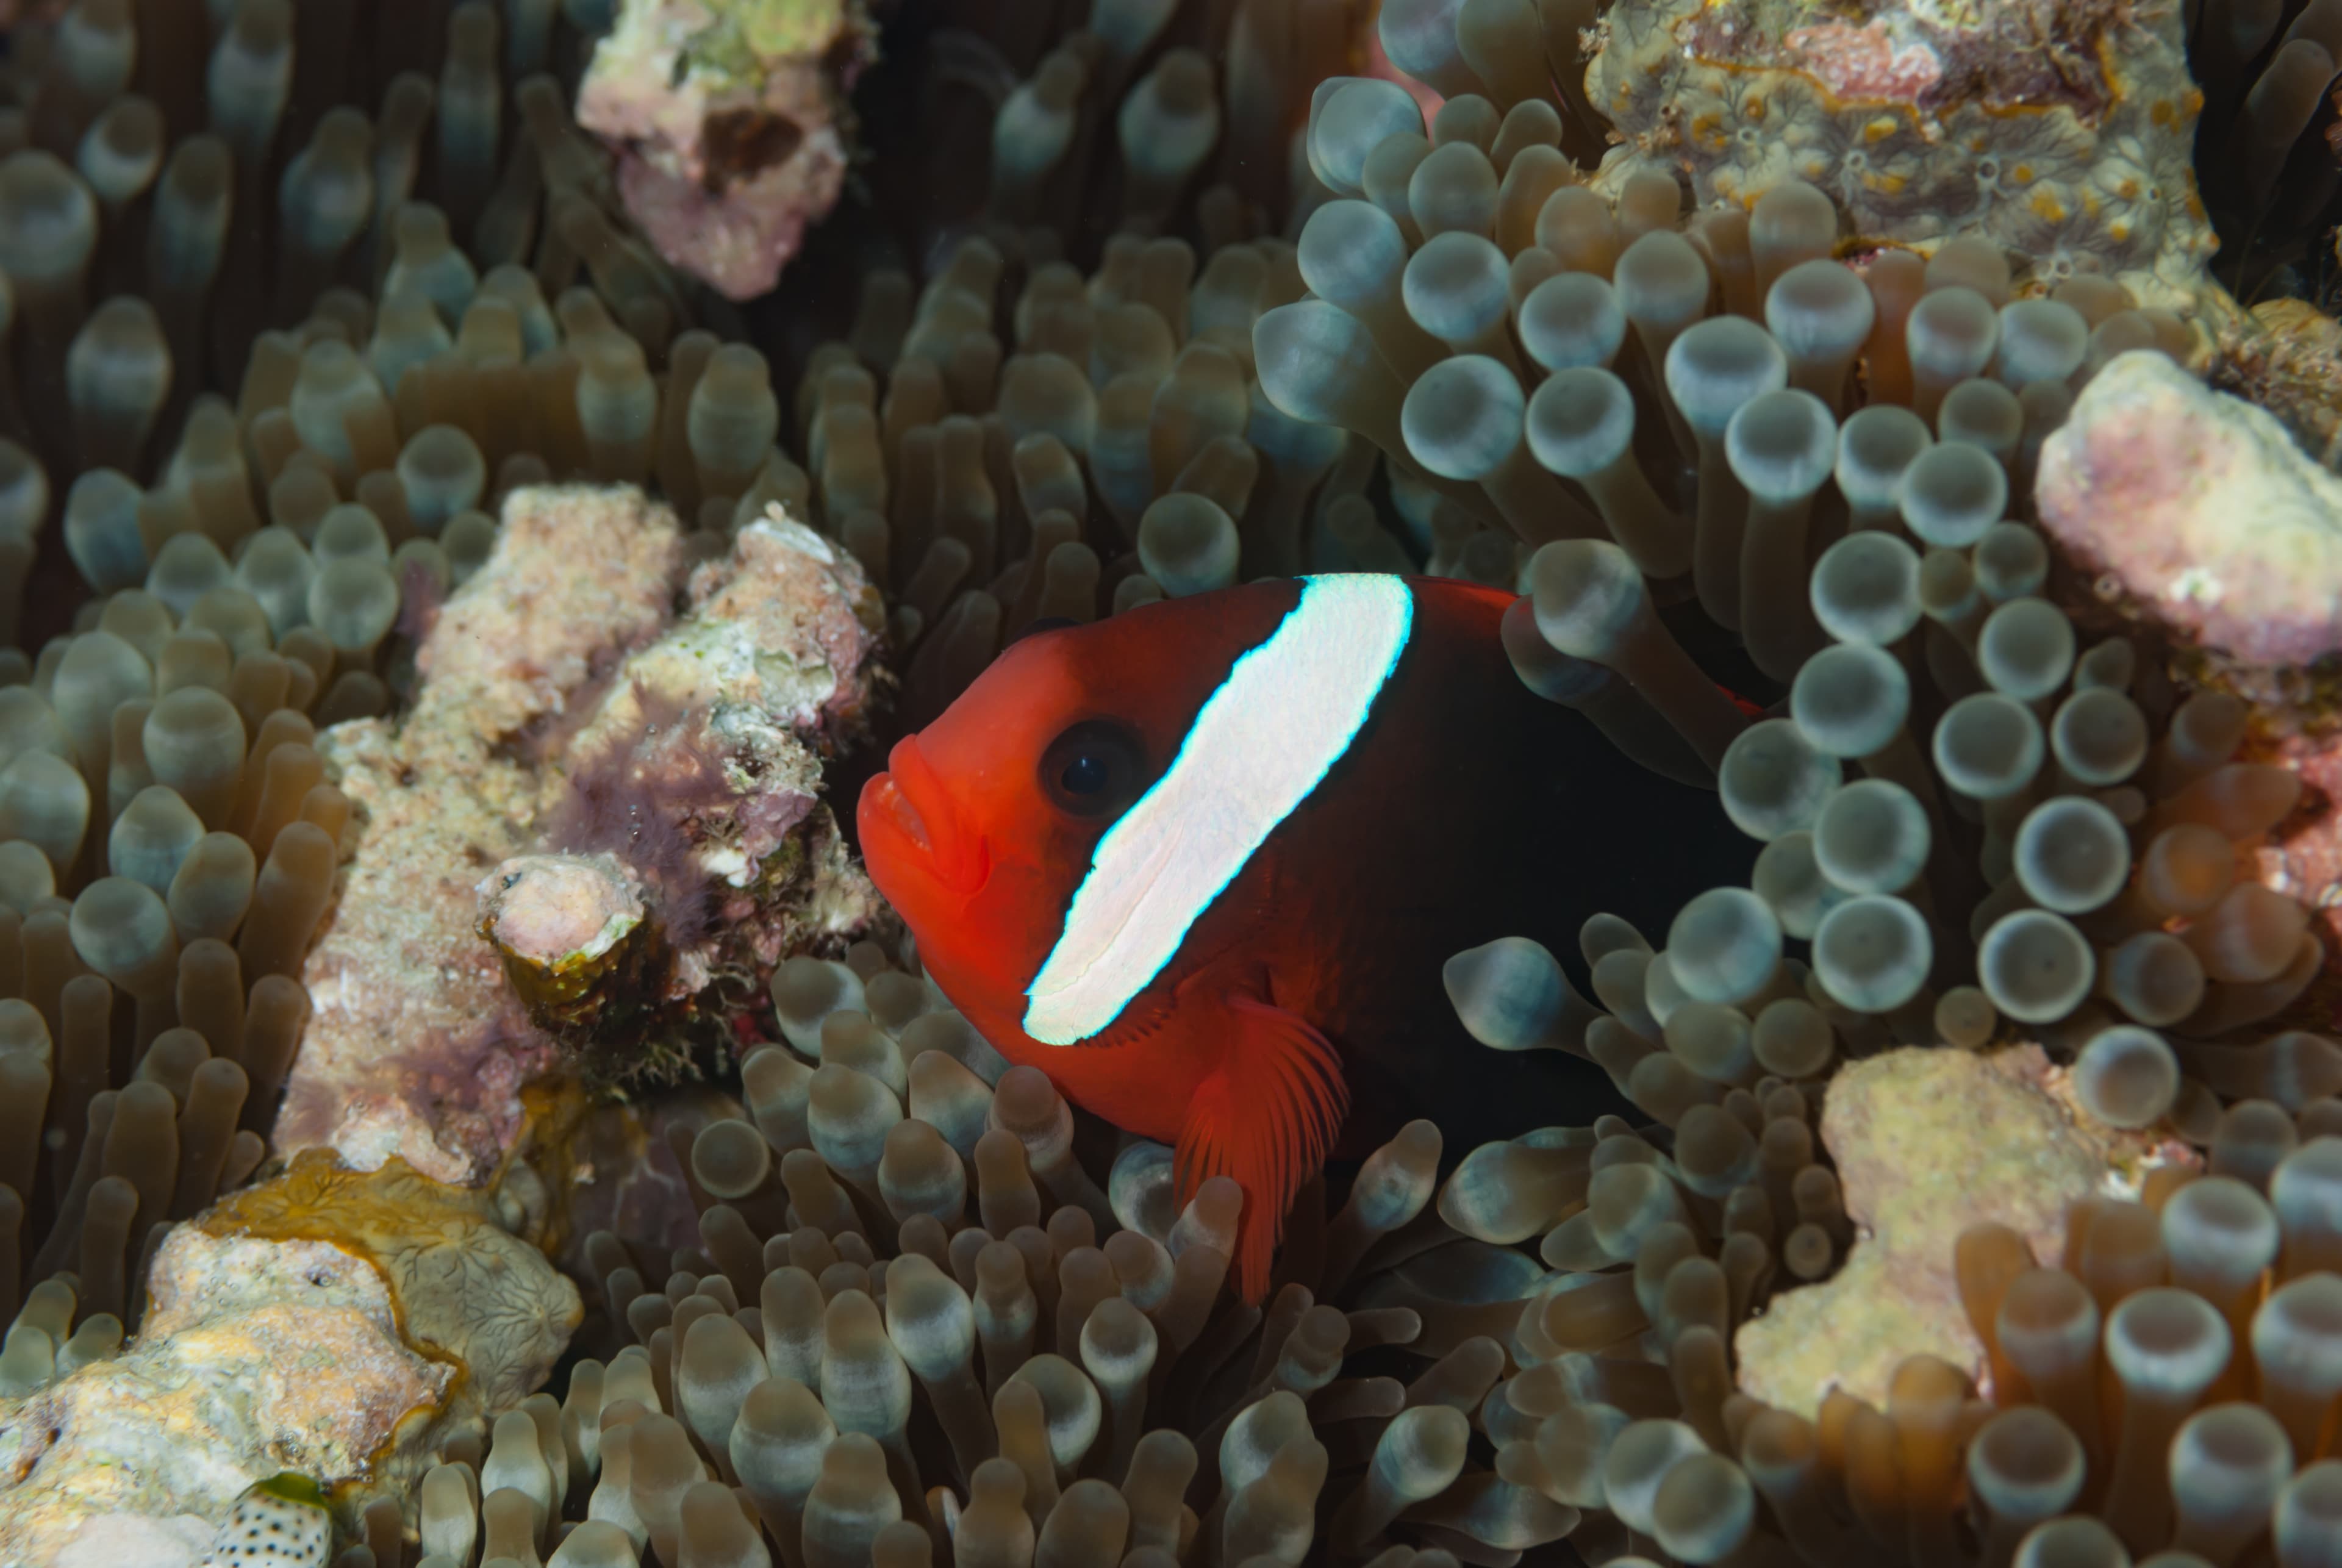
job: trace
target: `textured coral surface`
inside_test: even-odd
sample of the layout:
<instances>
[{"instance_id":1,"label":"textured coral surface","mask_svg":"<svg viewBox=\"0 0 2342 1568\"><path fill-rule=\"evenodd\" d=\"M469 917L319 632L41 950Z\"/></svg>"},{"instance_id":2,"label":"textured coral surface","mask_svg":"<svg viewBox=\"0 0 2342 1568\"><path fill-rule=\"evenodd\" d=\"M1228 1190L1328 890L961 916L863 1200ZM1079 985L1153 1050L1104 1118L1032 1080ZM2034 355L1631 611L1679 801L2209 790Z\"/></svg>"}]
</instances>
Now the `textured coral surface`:
<instances>
[{"instance_id":1,"label":"textured coral surface","mask_svg":"<svg viewBox=\"0 0 2342 1568\"><path fill-rule=\"evenodd\" d=\"M409 717L338 726L322 744L360 814L363 836L329 928L310 954L305 978L316 1005L275 1134L281 1150L329 1145L361 1170L395 1155L442 1181L477 1181L495 1167L522 1129L521 1085L555 1059L555 1044L530 1021L478 927L481 877L548 833L560 851L614 853L660 880L706 942L682 940L666 991L686 1000L716 976L768 967L811 939L843 940L870 920L876 901L815 798L826 731L858 723L868 699L873 638L859 569L796 524L752 524L726 561L703 565L691 580L692 612L663 639L679 551L673 514L632 491L542 490L516 494L495 556L447 605L416 659L426 682Z\"/></svg>"},{"instance_id":2,"label":"textured coral surface","mask_svg":"<svg viewBox=\"0 0 2342 1568\"><path fill-rule=\"evenodd\" d=\"M638 492L552 486L519 492L505 506L497 547L475 581L446 605L415 658L424 684L405 729L416 743L465 747L475 754L541 719L558 714L608 656L650 640L666 622L669 587L680 558L674 514L646 501Z\"/></svg>"},{"instance_id":3,"label":"textured coral surface","mask_svg":"<svg viewBox=\"0 0 2342 1568\"><path fill-rule=\"evenodd\" d=\"M2318 808L2305 814L2302 821L2279 835L2279 843L2261 854L2264 882L2317 908L2331 970L2342 965L2342 822L2335 805L2342 804L2342 735L2328 726L2318 733L2293 737L2277 745L2278 758L2295 769L2318 799ZM2342 1014L2337 1014L2333 1023L2342 1025Z\"/></svg>"},{"instance_id":4,"label":"textured coral surface","mask_svg":"<svg viewBox=\"0 0 2342 1568\"><path fill-rule=\"evenodd\" d=\"M303 973L315 1007L274 1141L283 1152L328 1144L362 1170L395 1155L442 1181L473 1181L491 1169L519 1128L521 1083L551 1060L551 1044L530 1027L507 987L497 955L475 935L475 883L487 869L525 847L539 790L535 773L503 744L531 724L558 717L596 670L655 634L664 619L678 544L673 515L633 492L523 491L509 504L497 550L481 574L447 604L416 658L425 684L405 722L367 721L329 730L320 747L360 814L361 851L345 871L336 910Z\"/></svg>"},{"instance_id":5,"label":"textured coral surface","mask_svg":"<svg viewBox=\"0 0 2342 1568\"><path fill-rule=\"evenodd\" d=\"M617 185L630 213L668 260L736 300L771 290L809 225L826 215L842 190L847 160L838 97L871 49L860 7L849 0L626 0L613 31L599 43L576 105L579 122L618 148Z\"/></svg>"},{"instance_id":6,"label":"textured coral surface","mask_svg":"<svg viewBox=\"0 0 2342 1568\"><path fill-rule=\"evenodd\" d=\"M1818 1131L1837 1164L1847 1213L1860 1233L1839 1272L1825 1283L1785 1293L1736 1334L1742 1389L1770 1404L1811 1417L1833 1386L1883 1407L1896 1367L1907 1356L1931 1353L1978 1375L1984 1357L1964 1311L1953 1264L1955 1241L1968 1227L1995 1221L2022 1234L2037 1257L2057 1257L2062 1249L2068 1205L2100 1190L2109 1177L2107 1130L2081 1124L2041 1080L2046 1061L2036 1047L1987 1056L1957 1050L1906 1047L1848 1064L1829 1082Z\"/></svg>"},{"instance_id":7,"label":"textured coral surface","mask_svg":"<svg viewBox=\"0 0 2342 1568\"><path fill-rule=\"evenodd\" d=\"M2071 418L2044 445L2037 496L2044 527L2085 567L2111 574L2107 589L2143 606L2185 638L2255 664L2308 664L2342 647L2335 585L2342 581L2342 482L2303 453L2277 417L2238 399L2216 395L2162 355L2136 351L2117 357L2083 390Z\"/></svg>"},{"instance_id":8,"label":"textured coral surface","mask_svg":"<svg viewBox=\"0 0 2342 1568\"><path fill-rule=\"evenodd\" d=\"M2127 1562L2177 1543L2205 1561L2304 1561L2303 1522L2342 1521L2329 1387L2287 1379L2342 1362L2342 1050L2301 934L2342 876L2331 665L2189 693L2247 656L2205 637L2201 584L2146 624L2074 610L2068 559L2034 526L2042 441L2123 349L2153 346L2271 409L2317 456L2337 429L2332 324L2289 322L2271 343L2201 289L2207 239L2187 155L2228 238L2267 217L2273 256L2330 195L2237 154L2323 130L2334 1L2202 0L2179 67L2180 13L2117 0L1382 0L1381 57L1425 78L1327 84L1373 0L1004 0L888 10L907 80L876 78L868 197L787 275L788 291L741 313L837 195L854 131L841 92L869 60L859 0L77 0L95 25L0 96L26 145L0 179L0 263L24 318L0 363L0 619L36 562L30 633L0 668L0 1227L17 1225L29 1279L0 1278L0 1417L145 1386L126 1372L170 1346L249 1368L153 1467L77 1406L74 1430L114 1443L120 1476L55 1449L0 1511L100 1489L58 1561L175 1567L277 1512L250 1483L287 1466L331 1484L394 1424L368 1482L341 1489L335 1564L1455 1568L1456 1563ZM913 728L1036 624L1086 620L1267 572L1419 568L1523 591L1506 649L1540 691L1654 771L1715 785L1763 852L1663 930L1597 915L1561 960L1531 944L1391 954L1430 975L1486 1044L1583 1051L1634 1113L1470 1149L1432 1124L1312 1183L1257 1307L1223 1290L1238 1221L1230 1183L1182 1192L1172 1149L1116 1138L1029 1068L1008 1071L923 974L851 864L821 788L890 680L871 667L883 615ZM2119 474L2082 486L2110 551L2229 549L2255 635L2297 631L2315 528L2249 532L2295 476L2223 479L2197 507L2185 483L2233 414L2111 432ZM479 934L482 884L519 864L615 870L640 919L578 1010L525 1012ZM159 1234L268 1171L189 1233L244 1273L253 1328L223 1334L175 1253L141 1323L136 1281ZM206 706L292 786L266 810L153 741L186 740ZM2157 1364L2137 1324L2225 1323L2227 1366L2153 1421ZM305 996L287 996L319 918L318 1015L278 1129L296 1163L261 1164ZM556 966L612 928L590 894L514 931ZM91 155L161 114L165 160L126 171ZM1605 815L1614 840L1678 849L1681 818ZM587 1104L564 1062L648 1066ZM62 536L90 606L46 592ZM622 195L690 283L613 221ZM604 29L585 105L615 159L568 122ZM1510 1103L1516 1127L1591 1114Z\"/></svg>"},{"instance_id":9,"label":"textured coral surface","mask_svg":"<svg viewBox=\"0 0 2342 1568\"><path fill-rule=\"evenodd\" d=\"M2213 386L2237 394L2278 416L2307 450L2329 465L2342 454L2342 325L2302 299L2265 300L2221 336L2208 378Z\"/></svg>"},{"instance_id":10,"label":"textured coral surface","mask_svg":"<svg viewBox=\"0 0 2342 1568\"><path fill-rule=\"evenodd\" d=\"M297 1157L281 1178L227 1198L201 1220L207 1233L280 1240L319 1235L369 1260L387 1281L404 1337L434 1357L465 1368L464 1407L493 1413L511 1406L541 1384L580 1317L575 1285L551 1269L533 1242L545 1217L508 1191L449 1186L395 1163L373 1172L351 1172L319 1150Z\"/></svg>"},{"instance_id":11,"label":"textured coral surface","mask_svg":"<svg viewBox=\"0 0 2342 1568\"><path fill-rule=\"evenodd\" d=\"M2136 7L2087 0L2043 0L1965 5L1911 0L1847 8L1799 0L1626 0L1604 13L1601 47L1586 72L1587 95L1626 142L1603 165L1606 184L1653 165L1687 172L1697 205L1743 205L1789 177L1814 182L1841 205L1857 242L1928 249L1952 235L1978 233L2032 259L2036 271L2055 281L2091 257L2149 305L2192 303L2215 243L2188 166L2200 95L2187 75L2179 7Z\"/></svg>"},{"instance_id":12,"label":"textured coral surface","mask_svg":"<svg viewBox=\"0 0 2342 1568\"><path fill-rule=\"evenodd\" d=\"M0 1452L12 1489L0 1494L0 1558L15 1563L41 1561L83 1534L82 1553L150 1528L171 1539L171 1517L192 1513L217 1522L250 1482L291 1467L333 1483L363 1476L407 1413L436 1405L458 1369L427 1358L401 1339L389 1282L365 1260L325 1240L265 1241L182 1225L155 1258L150 1313L137 1345L121 1357L95 1363L0 1413ZM152 1526L107 1518L115 1514L149 1516Z\"/></svg>"},{"instance_id":13,"label":"textured coral surface","mask_svg":"<svg viewBox=\"0 0 2342 1568\"><path fill-rule=\"evenodd\" d=\"M353 1173L315 1150L275 1180L245 1191L171 1233L155 1257L148 1310L135 1347L0 1407L0 1562L185 1563L252 1483L291 1470L329 1487L360 1483L343 1501L354 1511L366 1495L405 1493L430 1461L427 1448L453 1425L496 1416L542 1383L582 1317L578 1293L541 1253L542 1189L522 1174L495 1193L435 1183L395 1161L375 1173Z\"/></svg>"}]
</instances>

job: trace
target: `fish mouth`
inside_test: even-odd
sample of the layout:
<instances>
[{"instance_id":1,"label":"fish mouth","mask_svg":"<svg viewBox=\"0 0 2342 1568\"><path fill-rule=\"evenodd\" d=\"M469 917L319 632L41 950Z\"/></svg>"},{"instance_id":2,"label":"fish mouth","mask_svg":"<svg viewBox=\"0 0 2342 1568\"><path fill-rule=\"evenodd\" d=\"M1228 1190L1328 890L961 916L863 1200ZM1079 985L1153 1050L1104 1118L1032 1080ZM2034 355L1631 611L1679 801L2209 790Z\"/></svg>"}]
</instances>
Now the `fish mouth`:
<instances>
[{"instance_id":1,"label":"fish mouth","mask_svg":"<svg viewBox=\"0 0 2342 1568\"><path fill-rule=\"evenodd\" d=\"M879 814L930 859L933 855L933 844L925 819L890 773L881 773L871 779L866 789L861 810L866 818L873 811Z\"/></svg>"},{"instance_id":2,"label":"fish mouth","mask_svg":"<svg viewBox=\"0 0 2342 1568\"><path fill-rule=\"evenodd\" d=\"M962 896L980 889L989 874L989 855L982 836L970 831L955 802L914 738L907 736L897 743L889 754L889 770L875 776L866 784L856 813L866 845L892 837L936 883Z\"/></svg>"}]
</instances>

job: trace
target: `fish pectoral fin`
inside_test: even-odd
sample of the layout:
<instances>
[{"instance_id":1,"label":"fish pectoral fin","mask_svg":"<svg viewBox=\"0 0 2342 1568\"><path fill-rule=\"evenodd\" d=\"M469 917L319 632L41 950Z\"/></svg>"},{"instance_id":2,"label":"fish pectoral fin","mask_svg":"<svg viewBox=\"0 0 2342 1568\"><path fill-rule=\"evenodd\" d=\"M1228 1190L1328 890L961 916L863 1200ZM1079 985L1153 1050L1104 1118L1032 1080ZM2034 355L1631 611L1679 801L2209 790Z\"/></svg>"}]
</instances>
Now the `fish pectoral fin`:
<instances>
[{"instance_id":1,"label":"fish pectoral fin","mask_svg":"<svg viewBox=\"0 0 2342 1568\"><path fill-rule=\"evenodd\" d=\"M1218 1064L1192 1095L1176 1154L1183 1195L1211 1175L1231 1175L1246 1193L1234 1263L1239 1293L1256 1303L1266 1294L1274 1251L1294 1193L1321 1167L1347 1108L1348 1094L1336 1051L1315 1026L1295 1014L1247 995L1226 996L1211 1023L1224 1043Z\"/></svg>"}]
</instances>

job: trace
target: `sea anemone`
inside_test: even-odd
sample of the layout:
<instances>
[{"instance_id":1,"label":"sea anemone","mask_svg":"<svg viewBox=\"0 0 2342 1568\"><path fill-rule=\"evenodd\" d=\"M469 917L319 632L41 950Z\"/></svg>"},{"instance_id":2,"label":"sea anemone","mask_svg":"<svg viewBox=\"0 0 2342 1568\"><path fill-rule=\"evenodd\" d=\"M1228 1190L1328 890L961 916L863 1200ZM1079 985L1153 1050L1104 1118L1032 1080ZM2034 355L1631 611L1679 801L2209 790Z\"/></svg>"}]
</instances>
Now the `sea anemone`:
<instances>
[{"instance_id":1,"label":"sea anemone","mask_svg":"<svg viewBox=\"0 0 2342 1568\"><path fill-rule=\"evenodd\" d=\"M1076 1152L1106 1131L1076 1115L1037 1071L1008 1068L926 984L864 944L845 963L800 957L776 973L772 1000L786 1043L760 1047L742 1065L745 1112L670 1133L697 1216L686 1232L586 1238L603 1309L580 1333L597 1356L573 1363L564 1415L569 1501L546 1514L603 1522L633 1541L581 1523L566 1539L607 1553L706 1536L758 1562L736 1509L683 1501L712 1481L741 1486L785 1561L1061 1561L1302 1560L1321 1537L1344 1562L1376 1558L1394 1519L1475 1557L1559 1538L1576 1515L1501 1478L1472 1453L1471 1430L1508 1363L1505 1342L1533 1263L1438 1226L1426 1213L1441 1151L1436 1128L1416 1122L1366 1161L1338 1212L1309 1192L1265 1308L1224 1293L1241 1194L1223 1178L1178 1201L1168 1148L1125 1140L1100 1179ZM425 1487L424 1544L468 1540L483 1476ZM496 1427L484 1463L530 1435L508 1419Z\"/></svg>"},{"instance_id":2,"label":"sea anemone","mask_svg":"<svg viewBox=\"0 0 2342 1568\"><path fill-rule=\"evenodd\" d=\"M688 1200L610 1217L569 1249L598 1305L555 1386L450 1437L415 1493L342 1510L343 1562L802 1563L1502 1562L1566 1537L1589 1558L2120 1562L2109 1540L2229 1561L2265 1527L2284 1568L2329 1548L2320 1183L2334 1147L2335 1046L2295 1029L2321 954L2300 904L2260 884L2247 852L2301 803L2234 695L2175 686L2155 629L2111 625L2031 524L2032 480L2079 391L2139 353L2199 368L2207 335L2070 254L2030 268L1971 235L1883 249L1831 195L1856 163L1690 210L1674 172L1603 175L1579 30L1630 20L1567 6L1388 5L1380 40L1436 93L1359 76L1351 5L1099 4L1081 28L1023 4L920 39L870 86L914 134L871 118L870 205L816 238L778 300L742 313L674 274L626 221L603 150L565 111L606 5L81 5L19 30L0 166L0 615L22 647L0 658L0 1110L5 1390L31 1391L116 1350L138 1310L143 1250L256 1170L310 1004L295 977L358 831L315 744L319 727L396 711L430 621L490 555L506 496L579 477L656 490L708 559L770 504L819 524L888 589L906 724L938 713L1019 630L1300 569L1420 569L1524 589L1505 634L1519 674L1656 771L1706 783L1762 849L1750 886L1704 894L1663 934L1596 920L1574 955L1509 942L1450 960L1458 1015L1489 1046L1582 1053L1642 1115L1446 1154L1426 1123L1301 1197L1266 1308L1223 1294L1234 1194L1176 1190L1167 1151L1115 1137L993 1054L890 944L785 964L742 1022L737 1092L606 1115L650 1146L610 1178ZM2126 1195L2085 1194L2054 1245L2005 1220L1936 1238L1967 1329L1809 1408L1754 1371L1749 1324L1792 1323L1797 1285L1849 1278L1877 1210L1840 1064L1903 1071L1903 1049L1982 1063ZM2252 269L2296 255L2329 203L2317 7L2193 19L2205 85L2211 217ZM568 820L596 851L629 795L587 772ZM1722 659L1772 709L1753 721L1708 678Z\"/></svg>"},{"instance_id":3,"label":"sea anemone","mask_svg":"<svg viewBox=\"0 0 2342 1568\"><path fill-rule=\"evenodd\" d=\"M523 452L549 445L572 467L589 461L580 420L572 450L537 430L525 357L566 389L580 377L532 273L497 259L530 251L546 154L575 181L591 181L598 155L563 117L552 79L535 76L518 91L530 134L511 138L514 188L482 212L470 255L453 245L421 154L434 97L429 77L398 70L415 42L403 27L384 55L302 24L281 0L253 0L217 15L208 89L170 69L174 45L203 52L205 18L165 6L135 28L126 5L82 5L17 54L27 115L0 173L15 308L10 437L0 443L18 544L45 536L31 634L72 628L17 660L5 769L7 922L22 1162L9 1175L8 1312L26 1282L76 1275L84 1320L132 1313L142 1247L254 1171L309 1008L299 965L332 896L352 813L315 748L317 728L385 710L425 614L487 554L496 495L545 470ZM380 127L334 100L382 65ZM616 333L598 295L570 300L572 325ZM565 221L609 242L599 265L626 243L591 213ZM458 16L457 43L495 22L485 5ZM133 53L144 61L150 98L127 94ZM29 1368L42 1335L26 1328L17 1355ZM58 594L75 571L93 597Z\"/></svg>"},{"instance_id":4,"label":"sea anemone","mask_svg":"<svg viewBox=\"0 0 2342 1568\"><path fill-rule=\"evenodd\" d=\"M2069 592L2027 506L2034 469L2057 459L2073 394L2098 375L2153 379L2137 356L2204 357L2177 317L2134 310L2111 281L2082 276L2027 299L1994 250L1950 239L1927 263L1888 253L1850 270L1830 202L1790 184L1676 231L1674 182L1636 174L1606 197L1562 185L1525 233L1486 195L1460 231L1410 182L1407 234L1374 189L1376 168L1423 144L1415 105L1395 89L1357 82L1319 98L1309 143L1338 200L1340 275L1258 328L1262 383L1288 412L1338 423L1432 478L1466 482L1529 544L1508 646L1525 679L1559 700L1621 679L1648 708L1610 712L1622 746L1657 719L1713 772L1726 813L1764 847L1751 885L1695 898L1658 944L1606 917L1584 934L1594 1010L1543 950L1517 942L1456 955L1448 974L1463 1017L1494 1047L1566 1049L1593 1060L1666 1134L1625 1125L1474 1151L1441 1192L1440 1216L1492 1245L1536 1236L1547 1266L1516 1332L1520 1387L1557 1371L1561 1408L1514 1461L1524 1483L1589 1513L1572 1539L1591 1553L1655 1548L1675 1561L2117 1561L2172 1545L2225 1563L2267 1529L2284 1563L2321 1552L2325 1389L2293 1391L2304 1333L2281 1308L2316 1299L2314 1188L2342 1046L2283 1024L2324 965L2307 908L2250 875L2250 852L2297 806L2299 777L2244 754L2250 714L2233 695L2173 689L2154 640L2085 637L2048 594ZM2043 1186L2049 1154L1989 1117L1938 1150L1907 1125L1952 1092L1934 1079L1903 1085L1895 1123L1856 1086L1908 1046L1989 1054L2033 1040L2002 1070L2028 1076L2044 1136L2151 1129L2151 1150L2108 1140L2028 1235L1983 1197L2004 1174ZM1687 565L1696 599L1788 694L1774 715L1748 724L1684 659L1644 582ZM1927 1202L1840 1185L1856 1164L1892 1163ZM1946 1337L1926 1309L1955 1282L1966 1318ZM1638 468L1640 463L1696 478L1679 508ZM1582 485L1596 519L1556 500L1538 469ZM1866 404L1841 421L1857 355ZM2119 1420L2099 1413L2099 1384L2122 1390Z\"/></svg>"},{"instance_id":5,"label":"sea anemone","mask_svg":"<svg viewBox=\"0 0 2342 1568\"><path fill-rule=\"evenodd\" d=\"M2197 135L2201 189L2224 247L2215 267L2241 298L2287 291L2330 301L2335 198L2342 162L2333 94L2342 33L2327 7L2212 5L2200 7L2191 18L2195 45L2190 57L2205 99Z\"/></svg>"}]
</instances>

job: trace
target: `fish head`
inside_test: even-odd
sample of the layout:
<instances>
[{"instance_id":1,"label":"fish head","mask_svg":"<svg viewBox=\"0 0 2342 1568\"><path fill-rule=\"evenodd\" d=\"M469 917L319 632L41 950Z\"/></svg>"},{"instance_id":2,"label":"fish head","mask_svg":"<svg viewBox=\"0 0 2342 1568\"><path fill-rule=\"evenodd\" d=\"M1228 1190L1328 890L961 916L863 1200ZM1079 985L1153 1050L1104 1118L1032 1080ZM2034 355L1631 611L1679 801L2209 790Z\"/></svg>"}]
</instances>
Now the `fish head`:
<instances>
[{"instance_id":1,"label":"fish head","mask_svg":"<svg viewBox=\"0 0 2342 1568\"><path fill-rule=\"evenodd\" d=\"M1146 734L1143 694L1116 679L1121 641L1098 627L1070 627L1024 637L1003 653L943 714L892 748L887 769L864 786L856 819L867 866L879 889L912 929L925 964L965 1012L1014 1019L1022 1012L1021 993L1045 958L1100 837L1142 793L1161 765L1160 739Z\"/></svg>"},{"instance_id":2,"label":"fish head","mask_svg":"<svg viewBox=\"0 0 2342 1568\"><path fill-rule=\"evenodd\" d=\"M1283 937L1307 869L1345 846L1322 814L1270 842L1350 749L1407 644L1415 591L1396 578L1361 576L1270 581L1142 606L1096 624L1030 635L1011 645L937 720L901 743L859 803L863 850L875 881L914 932L927 974L1006 1058L1044 1071L1069 1100L1138 1135L1176 1144L1186 1183L1226 1174L1246 1193L1236 1275L1248 1300L1266 1293L1277 1229L1297 1186L1320 1166L1348 1104L1339 1049L1306 1012L1315 983L1279 991L1279 974L1316 976L1323 954Z\"/></svg>"},{"instance_id":3,"label":"fish head","mask_svg":"<svg viewBox=\"0 0 2342 1568\"><path fill-rule=\"evenodd\" d=\"M950 998L1011 1060L1038 1061L1048 1047L1022 1037L1026 991L1056 944L1102 839L1170 766L1197 712L1239 653L1272 630L1294 594L1272 587L1235 589L1141 607L1096 623L1029 634L1009 645L942 715L894 747L887 770L865 785L856 816L865 858L875 882L916 937L922 963Z\"/></svg>"}]
</instances>

